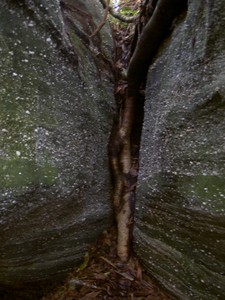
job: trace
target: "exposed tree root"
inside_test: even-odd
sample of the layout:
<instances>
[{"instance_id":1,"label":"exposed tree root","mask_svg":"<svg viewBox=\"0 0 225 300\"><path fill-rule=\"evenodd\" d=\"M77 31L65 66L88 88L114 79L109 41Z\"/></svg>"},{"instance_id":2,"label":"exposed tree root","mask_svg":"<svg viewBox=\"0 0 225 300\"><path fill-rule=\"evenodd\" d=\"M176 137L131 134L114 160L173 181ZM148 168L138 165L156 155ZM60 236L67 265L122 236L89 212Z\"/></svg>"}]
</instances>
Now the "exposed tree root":
<instances>
[{"instance_id":1,"label":"exposed tree root","mask_svg":"<svg viewBox=\"0 0 225 300\"><path fill-rule=\"evenodd\" d=\"M122 299L133 300L169 300L170 298L166 293L159 288L155 282L143 272L142 268L137 259L131 258L127 264L121 263L117 256L116 249L116 231L114 228L102 234L98 241L90 246L82 264L69 275L64 284L60 286L52 293L42 299L43 300L88 300L92 299L99 300L103 299L118 300Z\"/></svg>"},{"instance_id":2,"label":"exposed tree root","mask_svg":"<svg viewBox=\"0 0 225 300\"><path fill-rule=\"evenodd\" d=\"M125 89L123 102L117 110L118 115L111 135L108 149L110 165L114 186L113 202L115 210L118 232L117 253L122 261L127 261L130 255L135 203L135 192L138 169L138 161L140 140L143 116L144 99L143 90L145 88L146 78L149 66L162 42L171 29L172 24L175 18L180 14L187 4L187 0L160 0L156 1L151 1L151 6L154 10L150 12L151 17L145 26L138 40L128 66L127 81L127 85Z\"/></svg>"}]
</instances>

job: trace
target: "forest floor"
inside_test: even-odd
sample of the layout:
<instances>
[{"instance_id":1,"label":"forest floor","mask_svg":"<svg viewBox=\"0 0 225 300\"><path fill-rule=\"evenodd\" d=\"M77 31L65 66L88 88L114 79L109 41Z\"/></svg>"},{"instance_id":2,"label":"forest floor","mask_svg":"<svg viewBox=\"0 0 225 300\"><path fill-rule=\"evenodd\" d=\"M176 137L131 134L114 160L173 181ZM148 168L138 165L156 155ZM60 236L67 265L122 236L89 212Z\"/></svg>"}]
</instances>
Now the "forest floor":
<instances>
[{"instance_id":1,"label":"forest floor","mask_svg":"<svg viewBox=\"0 0 225 300\"><path fill-rule=\"evenodd\" d=\"M105 231L97 241L90 245L82 263L79 268L70 273L64 284L58 287L50 294L42 298L42 300L90 300L94 299L99 300L109 300L107 299L116 300L124 299L131 300L169 300L170 298L151 278L144 273L140 263L133 256L127 264L121 263L116 254L116 231L113 227L112 229Z\"/></svg>"}]
</instances>

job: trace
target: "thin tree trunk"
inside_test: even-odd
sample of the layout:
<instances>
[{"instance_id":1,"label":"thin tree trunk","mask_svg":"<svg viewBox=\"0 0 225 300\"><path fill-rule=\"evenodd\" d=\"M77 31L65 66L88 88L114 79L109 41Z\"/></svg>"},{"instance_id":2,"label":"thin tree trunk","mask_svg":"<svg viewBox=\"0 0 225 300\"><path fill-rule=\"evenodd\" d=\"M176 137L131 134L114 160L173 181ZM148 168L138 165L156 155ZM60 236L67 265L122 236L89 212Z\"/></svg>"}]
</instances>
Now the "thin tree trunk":
<instances>
[{"instance_id":1,"label":"thin tree trunk","mask_svg":"<svg viewBox=\"0 0 225 300\"><path fill-rule=\"evenodd\" d=\"M135 204L135 193L138 167L135 165L138 158L138 154L134 154L134 146L139 148L143 114L144 99L142 90L145 88L147 74L150 64L156 53L160 45L169 32L174 19L180 14L187 4L187 0L159 0L151 17L144 28L142 32L134 52L132 56L128 67L127 86L123 107L120 111L117 122L114 128L109 145L109 155L112 174L114 181L114 191L113 200L115 211L117 224L118 236L117 253L122 261L127 261L129 257L131 249L132 235L134 218ZM137 131L139 136L137 138Z\"/></svg>"}]
</instances>

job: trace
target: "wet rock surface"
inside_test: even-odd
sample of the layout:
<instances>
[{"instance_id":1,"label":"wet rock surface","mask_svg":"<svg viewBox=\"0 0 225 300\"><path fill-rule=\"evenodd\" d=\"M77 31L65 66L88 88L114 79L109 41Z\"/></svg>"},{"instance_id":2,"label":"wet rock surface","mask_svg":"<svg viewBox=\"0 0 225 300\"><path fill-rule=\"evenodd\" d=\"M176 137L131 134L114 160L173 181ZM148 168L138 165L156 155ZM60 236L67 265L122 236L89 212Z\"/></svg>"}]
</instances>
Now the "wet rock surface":
<instances>
[{"instance_id":1,"label":"wet rock surface","mask_svg":"<svg viewBox=\"0 0 225 300\"><path fill-rule=\"evenodd\" d=\"M180 299L220 299L224 298L225 282L224 274L225 264L224 248L225 220L224 216L225 206L224 166L225 156L224 152L225 142L224 134L225 128L225 91L224 87L225 79L224 67L225 41L224 29L225 15L225 6L223 1L206 1L189 1L187 14L179 21L171 37L166 40L149 71L146 94L145 115L141 151L141 161L137 192L136 226L134 230L135 240L134 248L140 259L150 273L156 278L174 295Z\"/></svg>"},{"instance_id":2,"label":"wet rock surface","mask_svg":"<svg viewBox=\"0 0 225 300\"><path fill-rule=\"evenodd\" d=\"M0 65L1 69L0 82L1 112L0 137L0 167L1 171L0 184L0 284L1 288L25 284L34 282L60 278L82 258L87 245L97 237L111 222L112 217L110 199L110 189L107 156L106 149L112 121L113 85L111 69L110 70L112 43L110 28L107 26L93 38L89 37L101 20L101 5L96 1L1 1L0 8Z\"/></svg>"}]
</instances>

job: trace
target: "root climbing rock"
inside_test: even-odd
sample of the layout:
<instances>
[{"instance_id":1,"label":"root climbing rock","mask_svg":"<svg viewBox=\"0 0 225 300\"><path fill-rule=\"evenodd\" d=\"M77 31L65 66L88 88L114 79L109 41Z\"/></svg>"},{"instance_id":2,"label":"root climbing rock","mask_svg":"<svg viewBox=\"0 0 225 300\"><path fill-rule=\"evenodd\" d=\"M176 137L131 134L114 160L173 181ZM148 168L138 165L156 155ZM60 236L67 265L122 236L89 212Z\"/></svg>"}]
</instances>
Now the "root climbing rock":
<instances>
[{"instance_id":1,"label":"root climbing rock","mask_svg":"<svg viewBox=\"0 0 225 300\"><path fill-rule=\"evenodd\" d=\"M114 124L108 148L109 152L109 158L114 187L113 196L113 201L116 217L118 234L117 249L117 253L122 261L127 261L129 258L131 247L135 205L135 192L138 169L138 160L142 123L144 112L144 100L143 91L145 87L146 78L149 66L153 59L162 42L171 30L174 19L186 8L187 0L158 0L152 15L150 19L147 23L142 32L128 66L127 86L123 103L122 108L118 110L117 120Z\"/></svg>"}]
</instances>

